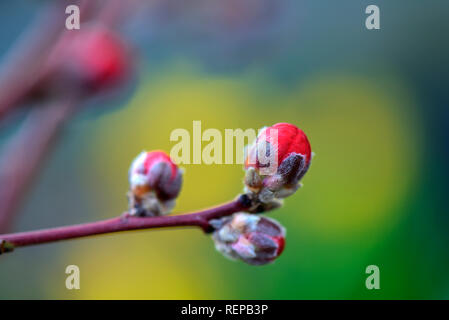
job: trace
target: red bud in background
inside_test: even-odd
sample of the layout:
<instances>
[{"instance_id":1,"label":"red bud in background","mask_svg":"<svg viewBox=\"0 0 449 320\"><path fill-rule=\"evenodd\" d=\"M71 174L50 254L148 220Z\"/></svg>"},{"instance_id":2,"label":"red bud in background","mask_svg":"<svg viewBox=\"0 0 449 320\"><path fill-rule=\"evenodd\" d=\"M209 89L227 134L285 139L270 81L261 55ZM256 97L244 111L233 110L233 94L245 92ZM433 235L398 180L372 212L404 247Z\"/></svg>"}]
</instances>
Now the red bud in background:
<instances>
[{"instance_id":1,"label":"red bud in background","mask_svg":"<svg viewBox=\"0 0 449 320\"><path fill-rule=\"evenodd\" d=\"M97 91L109 86L119 83L128 73L130 68L130 59L129 50L118 34L100 25L86 25L77 30L73 30L64 32L55 47L51 52L48 59L48 68L50 71L50 81L59 83L59 86L69 86L75 83L81 87L81 89Z\"/></svg>"},{"instance_id":2,"label":"red bud in background","mask_svg":"<svg viewBox=\"0 0 449 320\"><path fill-rule=\"evenodd\" d=\"M216 249L227 257L233 259L238 259L252 265L263 265L274 261L283 251L285 244L285 229L275 220L253 214L237 213L233 216L211 221L211 225L216 228L213 237Z\"/></svg>"},{"instance_id":3,"label":"red bud in background","mask_svg":"<svg viewBox=\"0 0 449 320\"><path fill-rule=\"evenodd\" d=\"M180 192L182 184L182 172L165 152L161 151L154 151L150 152L142 152L132 163L129 173L130 193L129 191L130 209L131 215L148 216L161 215L169 213L175 204L175 200Z\"/></svg>"}]
</instances>

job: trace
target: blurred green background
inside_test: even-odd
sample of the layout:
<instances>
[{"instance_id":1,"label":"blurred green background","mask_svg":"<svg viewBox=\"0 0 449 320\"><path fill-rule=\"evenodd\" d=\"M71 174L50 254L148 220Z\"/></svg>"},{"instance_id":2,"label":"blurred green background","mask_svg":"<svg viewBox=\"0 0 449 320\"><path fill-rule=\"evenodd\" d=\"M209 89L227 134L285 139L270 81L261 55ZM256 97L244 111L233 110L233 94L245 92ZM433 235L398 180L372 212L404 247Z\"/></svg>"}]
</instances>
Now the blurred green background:
<instances>
[{"instance_id":1,"label":"blurred green background","mask_svg":"<svg viewBox=\"0 0 449 320\"><path fill-rule=\"evenodd\" d=\"M214 250L212 241L198 230L184 229L134 232L25 248L0 257L0 299L285 299L449 299L449 275L447 192L449 150L448 61L449 2L445 1L297 1L195 1L189 2L158 1L122 30L140 49L139 80L118 99L96 101L73 121L39 175L18 216L14 232L91 221L115 216L126 210L127 172L130 162L141 150L162 149L168 151L175 143L169 140L171 131L177 128L192 130L192 120L201 120L203 128L258 128L278 122L291 122L306 131L316 156L300 190L286 201L282 208L269 214L287 227L287 245L283 255L272 265L255 267L227 260ZM184 185L175 212L191 211L229 200L242 190L243 169L238 165L185 165ZM22 1L0 3L0 52L4 55L39 9L40 2ZM370 31L365 28L365 7L370 4L378 4L381 11L381 30ZM65 267L71 264L79 265L81 272L81 290L68 291L65 287ZM380 290L367 290L365 268L372 263L380 267ZM0 130L0 141L5 140L16 127L9 125ZM19 114L13 121L22 121Z\"/></svg>"}]
</instances>

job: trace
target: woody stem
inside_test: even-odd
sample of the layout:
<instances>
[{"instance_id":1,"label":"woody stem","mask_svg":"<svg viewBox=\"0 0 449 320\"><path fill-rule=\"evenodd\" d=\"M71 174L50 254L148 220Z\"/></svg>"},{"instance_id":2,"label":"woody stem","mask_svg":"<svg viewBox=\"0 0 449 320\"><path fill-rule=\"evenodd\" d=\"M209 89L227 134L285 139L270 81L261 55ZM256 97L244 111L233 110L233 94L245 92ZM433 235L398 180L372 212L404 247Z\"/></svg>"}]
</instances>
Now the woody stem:
<instances>
[{"instance_id":1,"label":"woody stem","mask_svg":"<svg viewBox=\"0 0 449 320\"><path fill-rule=\"evenodd\" d=\"M25 232L0 235L0 253L8 251L9 248L21 247L40 244L103 234L136 230L171 227L186 226L200 227L206 232L212 231L209 221L215 219L248 209L250 204L246 195L241 195L237 199L218 206L189 214L153 217L136 217L125 214L115 218L89 223Z\"/></svg>"}]
</instances>

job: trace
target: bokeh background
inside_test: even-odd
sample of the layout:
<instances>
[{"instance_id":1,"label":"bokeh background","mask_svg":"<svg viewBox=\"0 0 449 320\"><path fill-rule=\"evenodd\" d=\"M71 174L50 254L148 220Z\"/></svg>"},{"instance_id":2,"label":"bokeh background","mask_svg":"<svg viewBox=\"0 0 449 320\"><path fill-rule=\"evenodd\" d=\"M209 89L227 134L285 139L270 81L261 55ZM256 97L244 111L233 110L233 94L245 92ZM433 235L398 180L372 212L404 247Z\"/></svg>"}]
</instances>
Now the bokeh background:
<instances>
[{"instance_id":1,"label":"bokeh background","mask_svg":"<svg viewBox=\"0 0 449 320\"><path fill-rule=\"evenodd\" d=\"M447 41L449 8L448 1L346 1L280 0L153 1L133 19L123 24L122 31L138 49L138 79L121 93L120 99L98 99L72 121L35 181L17 216L13 230L20 231L92 221L115 216L126 210L127 172L130 162L141 150L162 149L168 151L175 144L169 140L171 131L177 128L192 130L192 120L201 120L203 128L257 128L279 122L293 122L307 133L316 156L299 192L286 200L284 207L269 214L287 227L287 245L283 255L272 265L255 267L227 260L214 250L212 241L196 229L183 229L134 232L25 248L0 257L0 299L387 299L449 299L449 217L447 206L449 108L448 104L449 46ZM175 211L179 213L207 207L231 199L242 190L243 167L237 165L185 165L184 185ZM42 1L17 0L0 3L0 53L3 57L41 7ZM376 3L381 9L381 30L368 31L365 27L365 7ZM71 264L79 265L81 272L81 290L65 289L65 267ZM380 290L367 290L365 268L372 263L380 267ZM0 144L15 132L24 115L20 113L0 128Z\"/></svg>"}]
</instances>

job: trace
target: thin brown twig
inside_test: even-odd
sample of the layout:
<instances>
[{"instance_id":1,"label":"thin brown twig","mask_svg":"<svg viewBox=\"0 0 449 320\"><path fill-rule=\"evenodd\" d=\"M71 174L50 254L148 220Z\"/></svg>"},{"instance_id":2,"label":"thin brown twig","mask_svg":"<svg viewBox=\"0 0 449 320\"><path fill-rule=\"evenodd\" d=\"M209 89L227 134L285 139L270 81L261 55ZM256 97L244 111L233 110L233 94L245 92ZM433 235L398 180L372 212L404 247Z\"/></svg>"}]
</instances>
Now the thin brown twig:
<instances>
[{"instance_id":1,"label":"thin brown twig","mask_svg":"<svg viewBox=\"0 0 449 320\"><path fill-rule=\"evenodd\" d=\"M219 218L233 214L237 212L244 211L249 208L250 202L246 195L241 195L237 199L216 207L188 214L153 217L136 217L125 214L115 218L89 223L48 229L18 233L0 235L0 253L10 251L14 248L53 242L102 234L146 229L187 226L198 227L202 228L204 232L209 232L213 230L210 224L210 220Z\"/></svg>"}]
</instances>

